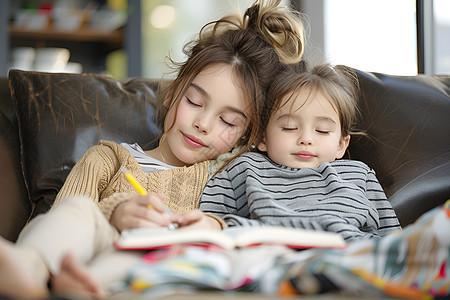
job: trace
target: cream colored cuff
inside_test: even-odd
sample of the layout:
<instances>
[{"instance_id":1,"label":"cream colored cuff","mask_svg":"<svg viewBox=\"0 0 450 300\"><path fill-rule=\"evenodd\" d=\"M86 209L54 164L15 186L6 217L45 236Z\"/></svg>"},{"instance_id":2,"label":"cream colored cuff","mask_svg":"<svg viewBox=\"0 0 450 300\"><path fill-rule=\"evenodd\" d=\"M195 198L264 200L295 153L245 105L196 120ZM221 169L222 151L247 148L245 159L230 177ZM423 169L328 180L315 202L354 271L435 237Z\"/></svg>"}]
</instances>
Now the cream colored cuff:
<instances>
[{"instance_id":1,"label":"cream colored cuff","mask_svg":"<svg viewBox=\"0 0 450 300\"><path fill-rule=\"evenodd\" d=\"M117 193L113 194L110 196L101 200L98 204L100 209L108 221L109 222L114 211L117 206L121 203L129 200L136 193L128 193L120 192L122 193Z\"/></svg>"},{"instance_id":2,"label":"cream colored cuff","mask_svg":"<svg viewBox=\"0 0 450 300\"><path fill-rule=\"evenodd\" d=\"M228 223L227 225L224 220L217 216L213 214L209 213L205 213L206 216L211 218L217 221L219 224L222 230L228 227Z\"/></svg>"}]
</instances>

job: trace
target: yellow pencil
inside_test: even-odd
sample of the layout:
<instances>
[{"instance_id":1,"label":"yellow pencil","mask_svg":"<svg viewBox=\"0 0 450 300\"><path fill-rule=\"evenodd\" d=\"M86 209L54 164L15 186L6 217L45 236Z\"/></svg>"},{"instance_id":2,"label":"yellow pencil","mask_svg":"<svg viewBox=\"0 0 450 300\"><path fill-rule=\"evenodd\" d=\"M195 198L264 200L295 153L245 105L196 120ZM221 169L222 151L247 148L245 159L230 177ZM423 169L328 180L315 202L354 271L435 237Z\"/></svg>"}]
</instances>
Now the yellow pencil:
<instances>
[{"instance_id":1,"label":"yellow pencil","mask_svg":"<svg viewBox=\"0 0 450 300\"><path fill-rule=\"evenodd\" d=\"M132 174L128 171L124 171L124 175L126 178L141 195L145 195L149 194L147 192L140 184Z\"/></svg>"},{"instance_id":2,"label":"yellow pencil","mask_svg":"<svg viewBox=\"0 0 450 300\"><path fill-rule=\"evenodd\" d=\"M125 177L133 186L137 191L138 193L142 195L146 195L148 194L146 190L144 188L131 173L126 168L122 168L122 171ZM153 206L152 207L149 203L148 208L153 209L154 209Z\"/></svg>"}]
</instances>

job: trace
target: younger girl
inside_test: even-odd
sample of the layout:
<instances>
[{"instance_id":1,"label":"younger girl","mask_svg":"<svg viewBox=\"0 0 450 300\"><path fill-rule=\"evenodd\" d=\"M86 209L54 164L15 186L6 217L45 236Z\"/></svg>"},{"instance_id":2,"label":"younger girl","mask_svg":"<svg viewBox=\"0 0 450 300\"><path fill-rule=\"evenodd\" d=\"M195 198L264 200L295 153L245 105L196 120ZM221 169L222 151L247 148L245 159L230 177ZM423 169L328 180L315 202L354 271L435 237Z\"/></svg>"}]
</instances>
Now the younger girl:
<instances>
[{"instance_id":1,"label":"younger girl","mask_svg":"<svg viewBox=\"0 0 450 300\"><path fill-rule=\"evenodd\" d=\"M126 228L164 226L175 221L181 226L206 226L220 228L220 220L211 215L207 216L198 211L188 212L198 207L198 200L208 176L222 166L211 161L240 145L244 152L260 133L259 115L265 106L267 90L273 75L284 68L284 63L292 63L300 60L303 50L303 29L298 15L279 6L279 1L260 1L251 6L242 17L232 15L206 25L200 32L199 37L185 48L187 60L178 66L178 73L163 95L162 101L167 111L164 122L164 134L157 149L145 151L138 146L103 141L88 150L72 170L60 192L51 211L32 220L23 230L15 246L0 239L0 294L14 297L29 298L44 296L48 293L47 283L53 273L52 288L58 292L74 292L84 297L104 297L106 284L116 280L123 280L129 265L141 257L139 252L114 251L113 243L120 231ZM149 192L150 196L139 196L120 173L125 166ZM162 200L175 215L165 215Z\"/></svg>"},{"instance_id":2,"label":"younger girl","mask_svg":"<svg viewBox=\"0 0 450 300\"><path fill-rule=\"evenodd\" d=\"M269 98L274 100L269 119L264 122L267 126L262 140L255 145L263 153L249 152L237 158L224 170L214 176L205 188L201 200L200 209L220 216L228 225L274 225L335 232L341 234L346 241L379 237L401 228L395 213L375 175L374 171L362 162L351 160L340 160L344 155L348 146L357 111L357 78L350 68L343 66L318 65L309 70L304 70L302 63L277 76L270 90Z\"/></svg>"}]
</instances>

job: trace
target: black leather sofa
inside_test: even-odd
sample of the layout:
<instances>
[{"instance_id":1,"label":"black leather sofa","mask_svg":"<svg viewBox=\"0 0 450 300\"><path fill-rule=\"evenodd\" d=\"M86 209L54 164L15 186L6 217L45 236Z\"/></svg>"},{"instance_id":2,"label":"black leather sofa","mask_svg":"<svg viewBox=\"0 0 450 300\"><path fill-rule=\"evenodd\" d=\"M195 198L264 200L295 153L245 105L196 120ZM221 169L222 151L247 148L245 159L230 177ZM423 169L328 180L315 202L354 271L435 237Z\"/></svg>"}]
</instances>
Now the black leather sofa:
<instances>
[{"instance_id":1,"label":"black leather sofa","mask_svg":"<svg viewBox=\"0 0 450 300\"><path fill-rule=\"evenodd\" d=\"M11 70L8 76L0 79L0 234L13 242L29 218L48 210L70 170L86 149L103 139L139 143L145 150L155 146L160 131L155 120L155 92L159 81L137 78L122 82L103 76L88 74L54 74ZM444 203L450 196L450 77L425 75L411 76L395 76L357 71L360 79L361 90L360 105L362 115L358 127L366 131L369 135L353 138L347 154L349 158L362 160L374 169L403 226L412 223L423 213Z\"/></svg>"}]
</instances>

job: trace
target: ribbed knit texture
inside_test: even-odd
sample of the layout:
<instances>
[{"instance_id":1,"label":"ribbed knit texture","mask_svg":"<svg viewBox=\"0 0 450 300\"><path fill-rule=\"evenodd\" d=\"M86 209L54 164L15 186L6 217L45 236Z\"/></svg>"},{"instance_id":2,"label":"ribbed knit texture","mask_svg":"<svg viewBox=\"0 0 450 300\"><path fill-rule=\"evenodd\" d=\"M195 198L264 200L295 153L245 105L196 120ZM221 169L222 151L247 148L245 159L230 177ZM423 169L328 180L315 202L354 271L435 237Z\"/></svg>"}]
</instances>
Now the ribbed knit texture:
<instances>
[{"instance_id":1,"label":"ribbed knit texture","mask_svg":"<svg viewBox=\"0 0 450 300\"><path fill-rule=\"evenodd\" d=\"M255 226L266 225L274 225L336 232L340 234L348 241L356 239L377 237L385 235L390 232L401 229L400 225L395 213L375 175L374 171L362 162L350 160L339 160L329 163L323 163L317 168L305 168L299 169L282 166L275 163L262 154L249 152L244 154L236 159L224 170L214 176L207 184L201 199L200 210L221 216L230 226L241 225Z\"/></svg>"},{"instance_id":2,"label":"ribbed knit texture","mask_svg":"<svg viewBox=\"0 0 450 300\"><path fill-rule=\"evenodd\" d=\"M100 141L98 145L91 147L76 164L70 173L55 200L54 206L66 197L74 195L84 195L96 201L108 221L113 211L117 205L129 199L131 195L137 193L133 186L126 180L121 171L122 166L129 170L149 193L160 193L165 194L164 203L172 213L186 212L198 208L201 194L210 174L209 169L210 161L201 162L188 167L178 168L150 173L145 173L128 150L116 143L109 141Z\"/></svg>"}]
</instances>

